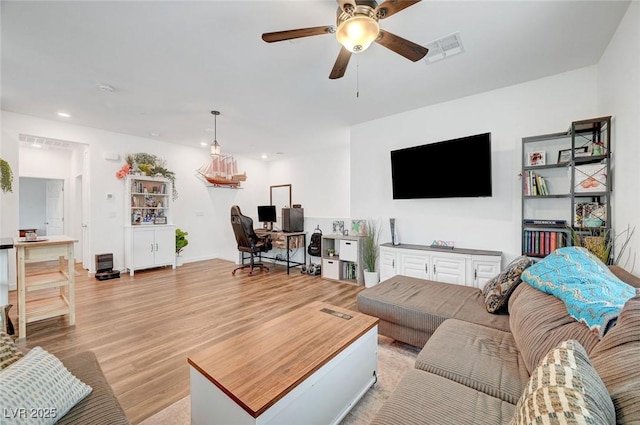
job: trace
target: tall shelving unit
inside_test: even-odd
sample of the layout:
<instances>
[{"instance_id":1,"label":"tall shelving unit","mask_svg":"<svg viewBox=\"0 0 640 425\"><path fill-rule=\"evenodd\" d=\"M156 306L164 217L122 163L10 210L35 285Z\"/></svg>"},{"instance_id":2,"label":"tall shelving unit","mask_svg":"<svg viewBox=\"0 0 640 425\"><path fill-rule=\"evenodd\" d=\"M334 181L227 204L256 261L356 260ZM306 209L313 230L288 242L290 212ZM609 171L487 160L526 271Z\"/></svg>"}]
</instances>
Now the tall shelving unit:
<instances>
[{"instance_id":1,"label":"tall shelving unit","mask_svg":"<svg viewBox=\"0 0 640 425\"><path fill-rule=\"evenodd\" d=\"M571 122L568 131L522 138L522 254L534 257L544 257L558 247L573 245L572 232L582 238L609 238L611 227L611 196L612 186L611 163L611 115Z\"/></svg>"},{"instance_id":2,"label":"tall shelving unit","mask_svg":"<svg viewBox=\"0 0 640 425\"><path fill-rule=\"evenodd\" d=\"M128 175L125 181L126 188L125 205L125 265L132 277L135 270L163 266L169 266L176 267L175 248L175 227L172 223L171 215L172 187L170 180L162 177L155 177Z\"/></svg>"}]
</instances>

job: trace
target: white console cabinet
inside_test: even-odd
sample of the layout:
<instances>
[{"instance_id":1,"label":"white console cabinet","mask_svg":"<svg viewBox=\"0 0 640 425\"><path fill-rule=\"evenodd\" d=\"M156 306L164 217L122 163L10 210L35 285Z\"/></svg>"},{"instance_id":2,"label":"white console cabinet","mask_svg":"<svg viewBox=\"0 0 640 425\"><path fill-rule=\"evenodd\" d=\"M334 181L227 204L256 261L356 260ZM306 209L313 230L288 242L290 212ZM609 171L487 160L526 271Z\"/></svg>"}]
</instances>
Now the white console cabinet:
<instances>
[{"instance_id":1,"label":"white console cabinet","mask_svg":"<svg viewBox=\"0 0 640 425\"><path fill-rule=\"evenodd\" d=\"M458 248L450 249L408 244L394 245L388 243L380 245L380 276L381 282L395 275L401 275L449 283L482 288L487 281L498 274L501 269L502 252Z\"/></svg>"}]
</instances>

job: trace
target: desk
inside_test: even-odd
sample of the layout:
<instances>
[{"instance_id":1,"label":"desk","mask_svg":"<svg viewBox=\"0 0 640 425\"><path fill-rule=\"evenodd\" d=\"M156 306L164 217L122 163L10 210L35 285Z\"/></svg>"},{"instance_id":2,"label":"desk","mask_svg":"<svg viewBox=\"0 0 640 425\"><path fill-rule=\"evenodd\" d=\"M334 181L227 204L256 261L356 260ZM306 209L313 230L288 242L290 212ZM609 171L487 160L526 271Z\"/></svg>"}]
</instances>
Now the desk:
<instances>
[{"instance_id":1,"label":"desk","mask_svg":"<svg viewBox=\"0 0 640 425\"><path fill-rule=\"evenodd\" d=\"M275 261L286 262L287 275L290 273L290 269L299 266L305 265L307 260L306 253L306 232L281 232L267 231L263 229L256 229L255 231L258 236L270 235L271 237L274 248L286 249L286 261L275 257L267 256L262 253L259 254L259 258L265 258ZM304 256L303 262L292 261L290 257L290 249L295 249L297 248L302 248ZM244 264L244 253L242 253L242 264ZM277 242L279 241L284 241L281 243ZM299 243L301 239L302 244ZM246 257L248 260L250 257Z\"/></svg>"},{"instance_id":2,"label":"desk","mask_svg":"<svg viewBox=\"0 0 640 425\"><path fill-rule=\"evenodd\" d=\"M75 295L74 244L77 240L67 236L47 236L36 242L28 242L21 238L14 238L14 245L17 250L17 273L19 328L18 337L22 340L26 338L26 323L63 315L69 315L69 325L75 325ZM59 270L52 272L26 276L25 263L49 261L53 257L59 257ZM27 300L27 294L36 291L58 289L57 296L36 297L37 299ZM67 263L65 268L65 257Z\"/></svg>"}]
</instances>

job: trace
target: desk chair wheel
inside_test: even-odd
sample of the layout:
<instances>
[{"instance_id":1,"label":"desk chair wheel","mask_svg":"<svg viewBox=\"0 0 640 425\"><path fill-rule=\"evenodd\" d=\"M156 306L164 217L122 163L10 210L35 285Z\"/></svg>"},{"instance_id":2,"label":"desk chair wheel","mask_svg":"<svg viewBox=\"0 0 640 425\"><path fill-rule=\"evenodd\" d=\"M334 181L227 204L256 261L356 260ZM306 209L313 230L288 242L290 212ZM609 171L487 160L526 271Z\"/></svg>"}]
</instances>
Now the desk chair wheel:
<instances>
[{"instance_id":1,"label":"desk chair wheel","mask_svg":"<svg viewBox=\"0 0 640 425\"><path fill-rule=\"evenodd\" d=\"M236 272L236 271L247 268L249 269L248 276L253 276L254 269L259 269L264 272L267 273L269 272L269 267L262 264L246 264L235 268L232 272L232 275L235 276Z\"/></svg>"}]
</instances>

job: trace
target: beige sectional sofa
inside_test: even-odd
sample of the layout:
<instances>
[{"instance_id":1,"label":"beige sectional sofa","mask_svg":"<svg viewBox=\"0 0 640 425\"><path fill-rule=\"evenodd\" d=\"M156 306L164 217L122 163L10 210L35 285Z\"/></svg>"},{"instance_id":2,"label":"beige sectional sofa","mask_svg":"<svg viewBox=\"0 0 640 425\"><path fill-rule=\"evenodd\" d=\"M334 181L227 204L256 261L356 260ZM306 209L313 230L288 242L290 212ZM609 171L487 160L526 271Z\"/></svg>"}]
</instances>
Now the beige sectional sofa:
<instances>
[{"instance_id":1,"label":"beige sectional sofa","mask_svg":"<svg viewBox=\"0 0 640 425\"><path fill-rule=\"evenodd\" d=\"M508 300L508 314L488 314L480 289L400 276L395 276L375 286L361 291L357 299L357 306L360 311L380 318L379 330L381 334L412 345L423 347L416 360L414 369L410 370L377 414L373 424L485 424L490 425L511 423L519 399L527 387L531 374L550 351L566 340L576 340L584 349L593 368L606 387L603 391L612 399L617 424L640 424L640 292L625 305L616 324L602 339L568 314L564 302L525 283L519 284ZM610 269L623 281L640 289L640 279L613 265Z\"/></svg>"}]
</instances>

